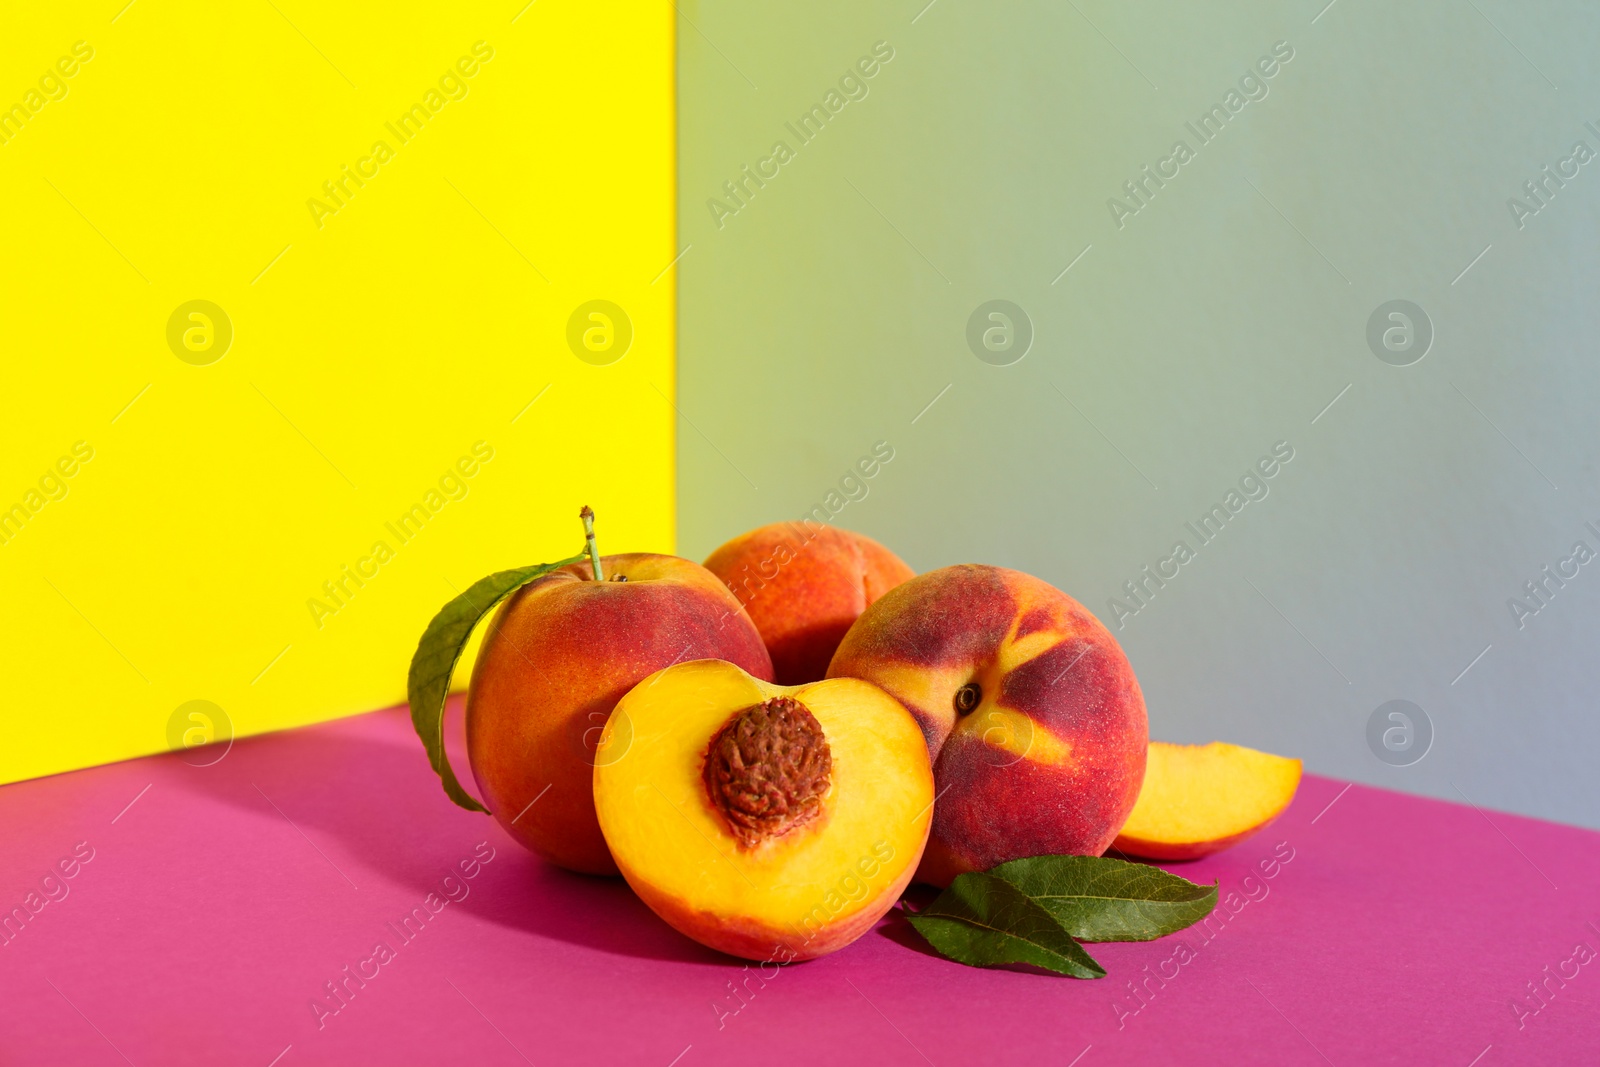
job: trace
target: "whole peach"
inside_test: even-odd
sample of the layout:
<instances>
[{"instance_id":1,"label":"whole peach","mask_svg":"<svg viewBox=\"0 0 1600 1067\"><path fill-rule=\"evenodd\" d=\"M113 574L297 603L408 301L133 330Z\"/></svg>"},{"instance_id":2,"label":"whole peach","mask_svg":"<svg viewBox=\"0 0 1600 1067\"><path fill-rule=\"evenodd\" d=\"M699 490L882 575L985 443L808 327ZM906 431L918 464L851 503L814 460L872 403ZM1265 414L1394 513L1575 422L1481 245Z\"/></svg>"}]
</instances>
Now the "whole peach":
<instances>
[{"instance_id":1,"label":"whole peach","mask_svg":"<svg viewBox=\"0 0 1600 1067\"><path fill-rule=\"evenodd\" d=\"M596 744L615 704L641 679L674 663L708 658L728 660L763 681L771 678L771 661L753 625L724 585L697 563L673 556L635 553L601 557L603 581L595 581L588 561L553 571L515 592L497 612L487 632L474 669L467 699L466 724L470 764L483 797L498 822L518 841L552 863L583 873L618 874L599 825L592 795Z\"/></svg>"},{"instance_id":2,"label":"whole peach","mask_svg":"<svg viewBox=\"0 0 1600 1067\"><path fill-rule=\"evenodd\" d=\"M828 677L850 676L873 682L904 703L919 723L933 760L938 798L930 840L916 877L942 887L964 871L983 870L1012 859L1043 854L1101 854L1111 845L1139 796L1147 756L1148 728L1144 701L1131 666L1112 634L1080 603L1036 577L994 566L960 565L935 570L904 583L870 606L846 635L829 666Z\"/></svg>"},{"instance_id":3,"label":"whole peach","mask_svg":"<svg viewBox=\"0 0 1600 1067\"><path fill-rule=\"evenodd\" d=\"M746 609L772 656L775 680L779 685L798 685L823 679L838 643L863 611L892 588L914 576L914 571L884 546L862 534L808 522L768 524L736 537L715 550L705 561L705 567L722 579Z\"/></svg>"}]
</instances>

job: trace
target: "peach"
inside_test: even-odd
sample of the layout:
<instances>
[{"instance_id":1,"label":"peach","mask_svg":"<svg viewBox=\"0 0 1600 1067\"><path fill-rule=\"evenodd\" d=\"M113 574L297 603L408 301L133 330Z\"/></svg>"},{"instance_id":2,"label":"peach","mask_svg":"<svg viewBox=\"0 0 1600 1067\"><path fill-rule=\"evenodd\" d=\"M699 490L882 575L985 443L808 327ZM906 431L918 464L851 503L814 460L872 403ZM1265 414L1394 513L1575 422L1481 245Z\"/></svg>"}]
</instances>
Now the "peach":
<instances>
[{"instance_id":1,"label":"peach","mask_svg":"<svg viewBox=\"0 0 1600 1067\"><path fill-rule=\"evenodd\" d=\"M706 568L721 578L745 607L772 656L775 680L781 685L796 685L822 679L840 640L863 611L887 591L914 576L912 569L881 544L861 534L808 522L770 524L742 534L718 548L705 561Z\"/></svg>"},{"instance_id":2,"label":"peach","mask_svg":"<svg viewBox=\"0 0 1600 1067\"><path fill-rule=\"evenodd\" d=\"M636 894L667 923L704 945L743 958L781 963L817 957L839 949L865 933L893 905L913 875L927 839L934 799L933 776L921 735L905 709L881 689L857 679L833 679L796 687L770 685L725 662L707 660L668 667L640 683L618 703L605 729L593 775L595 809L612 855Z\"/></svg>"},{"instance_id":3,"label":"peach","mask_svg":"<svg viewBox=\"0 0 1600 1067\"><path fill-rule=\"evenodd\" d=\"M515 592L499 609L485 635L469 687L466 718L469 757L475 779L490 811L511 836L550 862L582 873L617 874L595 816L592 783L595 747L612 708L639 680L672 663L709 657L725 658L760 678L771 678L770 659L750 619L721 582L697 563L673 556L637 553L598 557L604 580L596 580L590 561L555 570Z\"/></svg>"},{"instance_id":4,"label":"peach","mask_svg":"<svg viewBox=\"0 0 1600 1067\"><path fill-rule=\"evenodd\" d=\"M1194 859L1227 848L1265 828L1290 805L1301 777L1302 762L1220 742L1195 747L1151 741L1143 788L1113 847L1123 853L1151 859L1172 860Z\"/></svg>"},{"instance_id":5,"label":"peach","mask_svg":"<svg viewBox=\"0 0 1600 1067\"><path fill-rule=\"evenodd\" d=\"M1004 861L1044 854L1100 854L1110 845L1139 797L1149 739L1145 706L1134 672L1114 637L1084 606L1036 577L994 566L960 565L939 569L907 581L868 607L843 640L829 667L829 677L857 677L877 684L906 706L919 724L934 766L938 795L932 831L916 880L943 887L961 872L986 870Z\"/></svg>"}]
</instances>

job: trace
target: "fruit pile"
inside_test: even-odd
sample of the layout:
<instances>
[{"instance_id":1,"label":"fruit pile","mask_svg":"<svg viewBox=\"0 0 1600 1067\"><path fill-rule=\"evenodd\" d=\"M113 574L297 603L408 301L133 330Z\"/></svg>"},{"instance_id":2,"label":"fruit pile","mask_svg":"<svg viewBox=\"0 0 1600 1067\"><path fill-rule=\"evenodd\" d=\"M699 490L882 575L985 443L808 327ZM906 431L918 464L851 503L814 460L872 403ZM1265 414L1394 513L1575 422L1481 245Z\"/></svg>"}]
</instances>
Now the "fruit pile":
<instances>
[{"instance_id":1,"label":"fruit pile","mask_svg":"<svg viewBox=\"0 0 1600 1067\"><path fill-rule=\"evenodd\" d=\"M1035 962L1087 978L1103 974L1073 941L1156 937L1204 916L1216 891L1141 865L1091 857L1194 858L1233 844L1270 823L1293 799L1301 764L1232 745L1182 746L1149 741L1145 704L1132 667L1112 634L1080 603L1034 576L994 566L958 564L918 576L887 548L859 534L809 523L767 525L728 542L701 564L650 552L600 556L590 510L584 507L585 550L567 560L490 574L443 608L422 637L409 674L412 719L450 798L465 808L491 812L509 835L549 862L590 875L621 875L655 914L692 939L735 956L777 962L815 958L850 944L893 907L912 880L948 890L912 920L939 950L968 962ZM472 673L466 712L467 751L483 804L460 786L443 751L443 711L452 672L476 625L497 605ZM970 916L1000 906L1025 927L1059 925L1061 965L1032 958L1051 937L1027 935L1023 952L963 942L962 931L990 926ZM1080 914L1082 903L1123 893L1145 905L1127 912L1170 917L1145 928Z\"/></svg>"}]
</instances>

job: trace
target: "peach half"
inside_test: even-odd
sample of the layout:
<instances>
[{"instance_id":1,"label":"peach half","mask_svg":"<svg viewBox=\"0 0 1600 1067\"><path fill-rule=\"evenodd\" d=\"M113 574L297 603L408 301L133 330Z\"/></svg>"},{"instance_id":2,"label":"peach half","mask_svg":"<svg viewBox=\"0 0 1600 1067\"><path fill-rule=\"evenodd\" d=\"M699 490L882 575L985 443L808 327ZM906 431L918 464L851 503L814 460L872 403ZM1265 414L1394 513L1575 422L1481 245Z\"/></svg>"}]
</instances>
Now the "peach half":
<instances>
[{"instance_id":1,"label":"peach half","mask_svg":"<svg viewBox=\"0 0 1600 1067\"><path fill-rule=\"evenodd\" d=\"M1287 808L1296 793L1302 770L1301 761L1221 742L1193 746L1151 741L1140 795L1113 846L1116 851L1150 859L1181 860L1198 858L1231 846L1265 828Z\"/></svg>"},{"instance_id":2,"label":"peach half","mask_svg":"<svg viewBox=\"0 0 1600 1067\"><path fill-rule=\"evenodd\" d=\"M933 778L921 733L902 705L876 686L854 679L835 679L791 688L765 683L726 661L701 660L668 667L646 678L617 704L601 737L594 772L595 809L612 856L636 894L666 922L703 945L743 958L781 963L824 956L861 936L893 905L912 876L927 842L934 800Z\"/></svg>"}]
</instances>

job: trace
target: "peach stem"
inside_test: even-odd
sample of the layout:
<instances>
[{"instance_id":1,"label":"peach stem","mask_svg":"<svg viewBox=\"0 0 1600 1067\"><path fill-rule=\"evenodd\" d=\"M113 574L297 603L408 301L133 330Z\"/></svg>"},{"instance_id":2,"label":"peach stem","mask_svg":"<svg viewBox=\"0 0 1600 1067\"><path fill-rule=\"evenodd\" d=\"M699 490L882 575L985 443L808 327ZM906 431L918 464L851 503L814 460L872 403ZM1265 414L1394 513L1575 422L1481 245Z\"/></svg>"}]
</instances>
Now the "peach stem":
<instances>
[{"instance_id":1,"label":"peach stem","mask_svg":"<svg viewBox=\"0 0 1600 1067\"><path fill-rule=\"evenodd\" d=\"M579 513L584 525L587 551L590 557L594 580L598 582L604 580L601 564L601 559L597 549L594 530L594 514L591 508L585 505Z\"/></svg>"}]
</instances>

